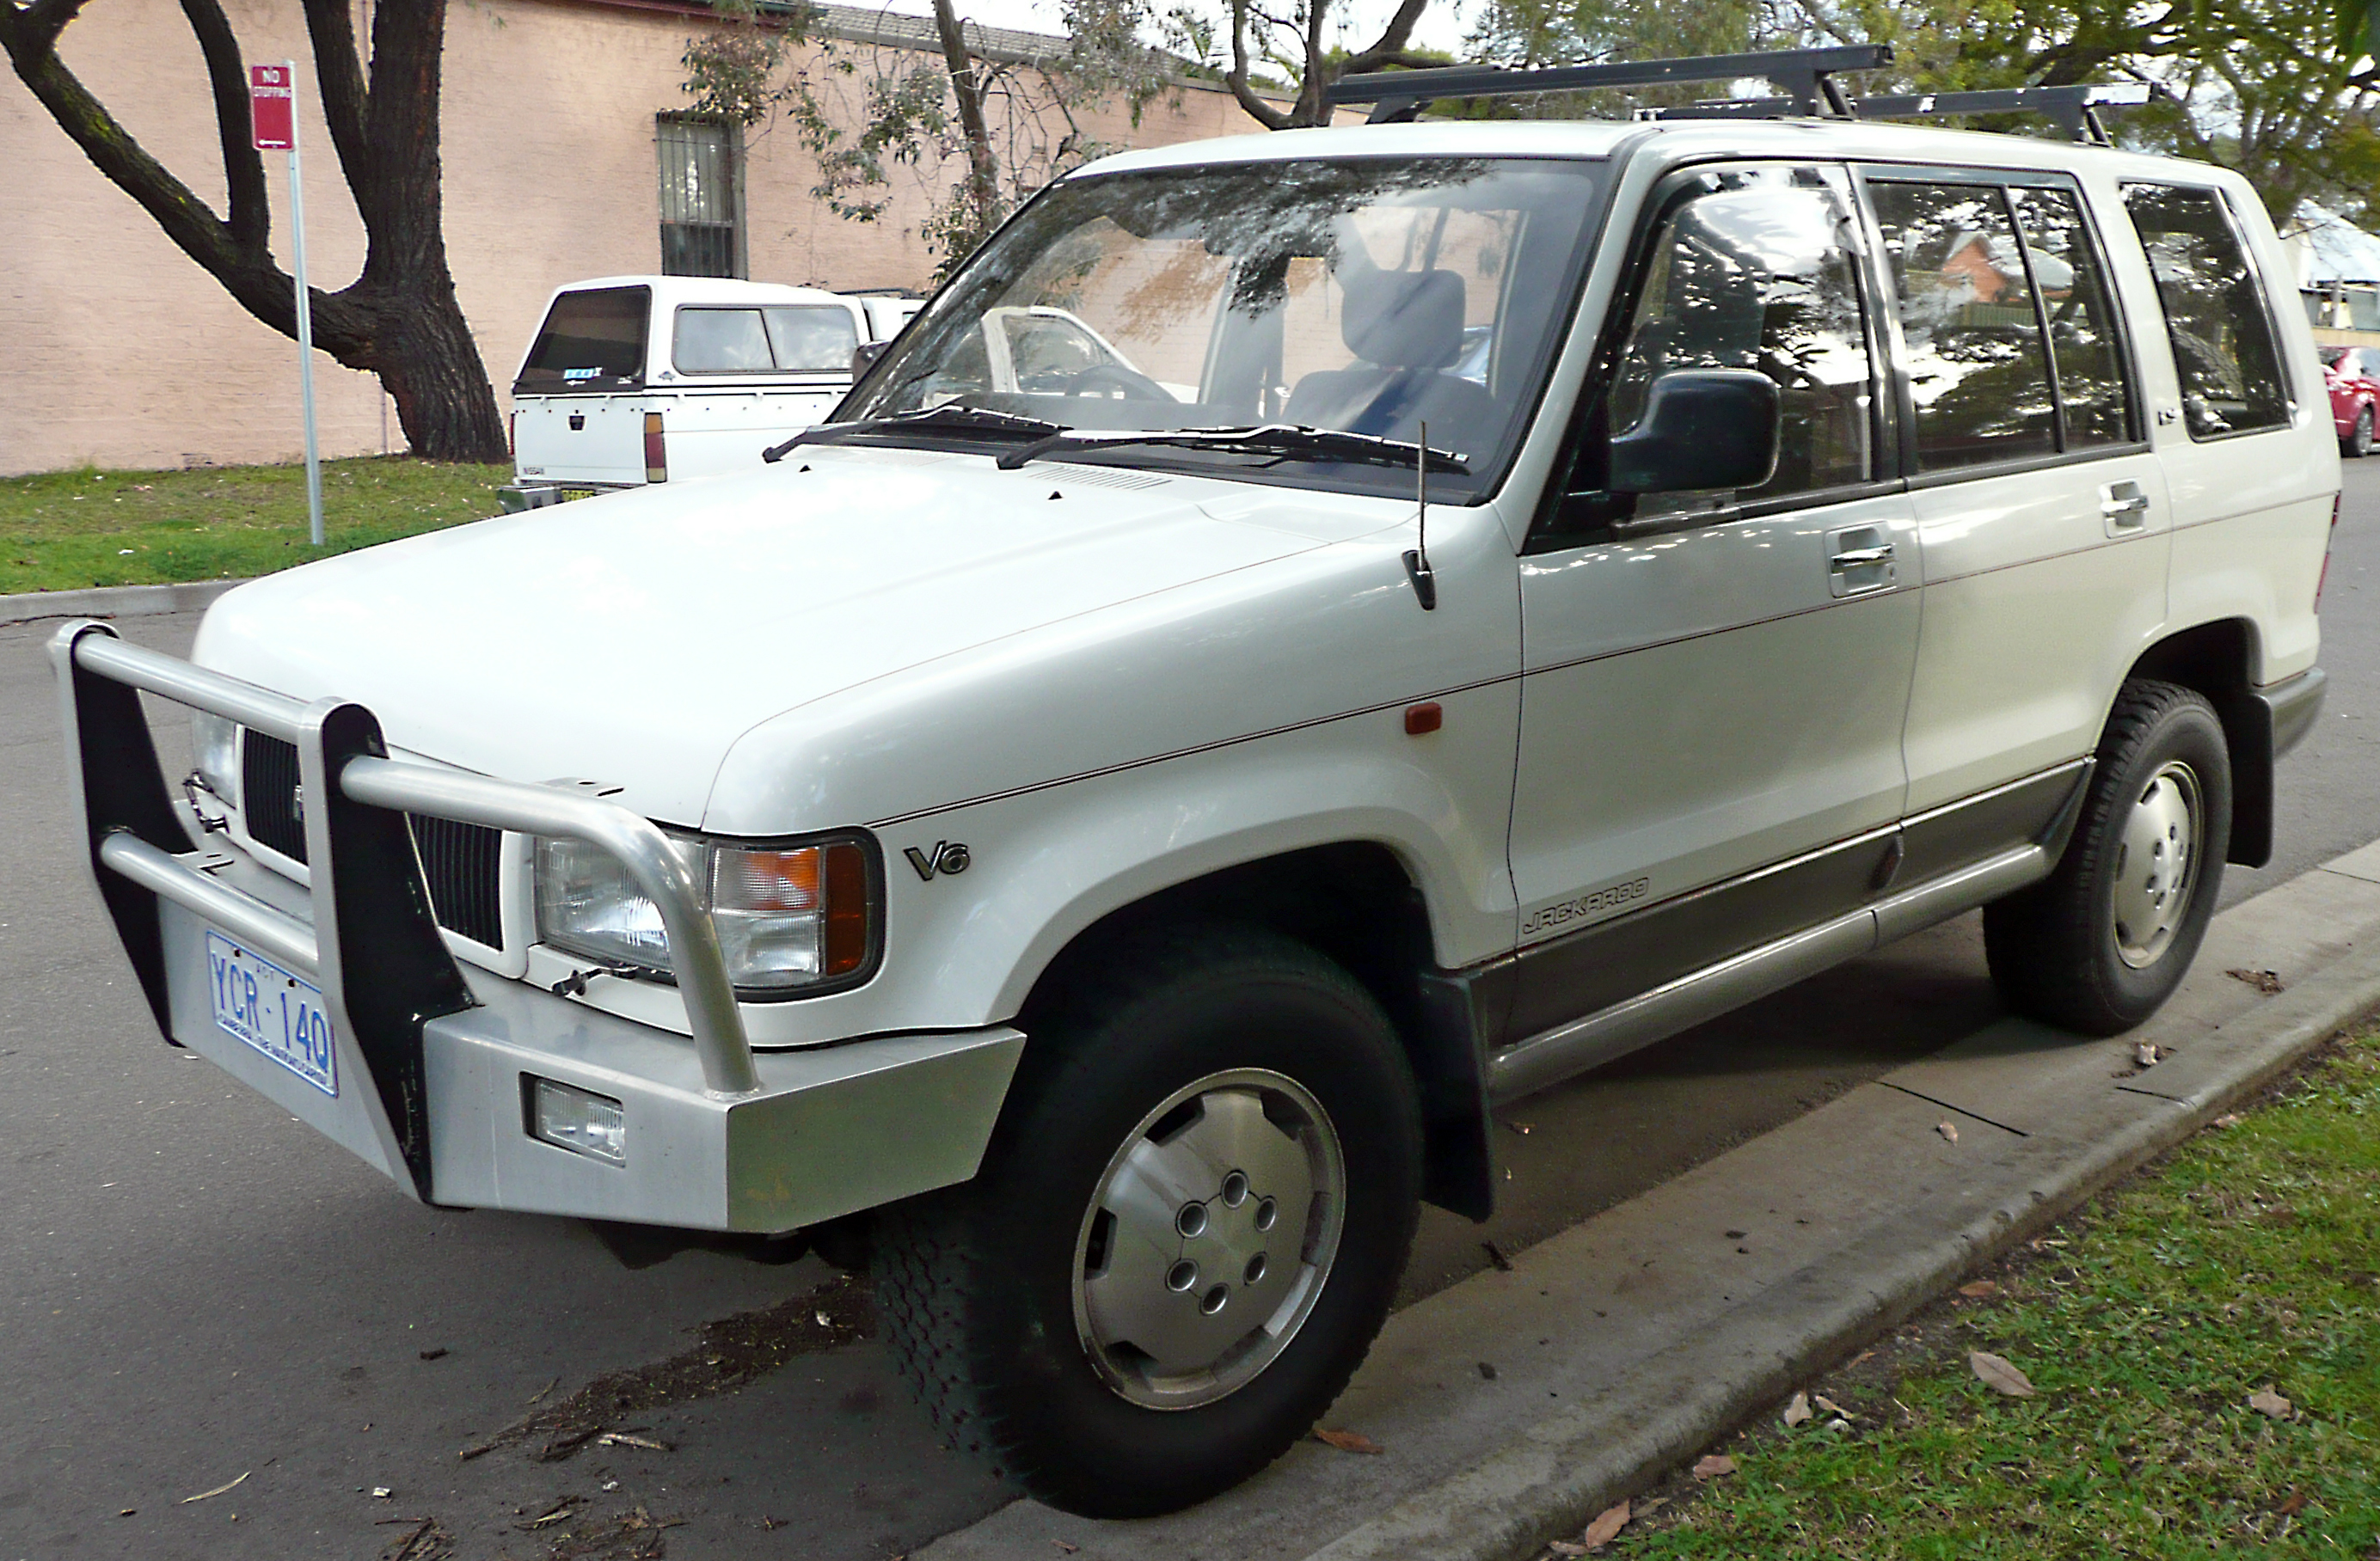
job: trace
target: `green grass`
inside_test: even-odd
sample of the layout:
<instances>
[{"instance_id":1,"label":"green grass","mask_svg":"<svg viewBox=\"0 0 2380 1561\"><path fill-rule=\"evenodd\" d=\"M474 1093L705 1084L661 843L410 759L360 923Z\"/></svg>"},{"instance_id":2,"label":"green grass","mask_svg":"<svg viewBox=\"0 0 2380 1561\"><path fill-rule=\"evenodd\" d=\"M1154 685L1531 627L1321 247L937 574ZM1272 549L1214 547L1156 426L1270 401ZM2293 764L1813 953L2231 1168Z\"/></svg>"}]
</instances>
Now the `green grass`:
<instances>
[{"instance_id":1,"label":"green grass","mask_svg":"<svg viewBox=\"0 0 2380 1561\"><path fill-rule=\"evenodd\" d=\"M321 551L310 546L303 465L202 468L157 472L76 470L0 479L0 593L250 576L412 534L492 515L501 509L494 490L511 478L510 466L437 463L405 457L370 457L325 462L322 468L326 544Z\"/></svg>"},{"instance_id":2,"label":"green grass","mask_svg":"<svg viewBox=\"0 0 2380 1561\"><path fill-rule=\"evenodd\" d=\"M2350 1040L2266 1106L2196 1139L2004 1266L1990 1298L1941 1303L1864 1357L1812 1387L1854 1413L1840 1429L1827 1413L1789 1431L1775 1413L1724 1446L1739 1471L1701 1484L1682 1475L1651 1494L1657 1507L1598 1554L1639 1557L1810 1555L1933 1558L2262 1555L2380 1558L2380 1038ZM1969 1350L1994 1352L2015 1363L2040 1391L2032 1400L2000 1397L1972 1373ZM2287 1420L2252 1410L2249 1397L2270 1385L2295 1405Z\"/></svg>"}]
</instances>

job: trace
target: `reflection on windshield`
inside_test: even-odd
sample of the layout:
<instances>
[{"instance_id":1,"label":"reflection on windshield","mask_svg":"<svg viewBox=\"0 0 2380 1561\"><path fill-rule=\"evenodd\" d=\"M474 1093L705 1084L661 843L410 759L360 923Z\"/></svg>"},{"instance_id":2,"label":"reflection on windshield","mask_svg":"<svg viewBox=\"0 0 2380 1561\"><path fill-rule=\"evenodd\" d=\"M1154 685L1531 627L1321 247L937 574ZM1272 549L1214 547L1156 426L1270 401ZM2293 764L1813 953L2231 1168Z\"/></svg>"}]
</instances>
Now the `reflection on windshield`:
<instances>
[{"instance_id":1,"label":"reflection on windshield","mask_svg":"<svg viewBox=\"0 0 2380 1561\"><path fill-rule=\"evenodd\" d=\"M956 405L1028 416L1078 430L1172 430L1282 423L1415 442L1426 422L1431 446L1466 454L1471 476L1447 482L1451 501L1484 492L1511 452L1546 367L1596 201L1597 164L1572 161L1433 158L1173 170L1071 180L1053 188L992 240L900 344L845 417L856 420ZM1257 460L1222 449L1126 445L1074 458L1194 466L1264 479L1318 480L1353 490L1402 491L1394 472L1313 458Z\"/></svg>"}]
</instances>

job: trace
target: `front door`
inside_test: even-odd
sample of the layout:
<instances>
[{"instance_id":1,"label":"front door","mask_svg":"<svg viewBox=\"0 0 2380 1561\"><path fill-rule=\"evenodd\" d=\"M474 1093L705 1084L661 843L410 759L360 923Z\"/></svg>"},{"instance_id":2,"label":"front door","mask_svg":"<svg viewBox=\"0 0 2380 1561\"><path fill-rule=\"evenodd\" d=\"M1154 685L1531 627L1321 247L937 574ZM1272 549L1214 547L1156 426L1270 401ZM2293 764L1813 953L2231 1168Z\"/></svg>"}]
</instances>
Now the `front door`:
<instances>
[{"instance_id":1,"label":"front door","mask_svg":"<svg viewBox=\"0 0 2380 1561\"><path fill-rule=\"evenodd\" d=\"M1517 1045L1569 1021L1865 903L1885 872L1905 793L1902 726L1917 640L1919 573L1909 500L1889 478L1862 231L1845 173L1829 165L1773 163L1702 169L1672 180L1651 204L1653 232L1606 377L1585 392L1569 494L1521 561L1525 671L1512 851L1521 916L1519 971L1507 1035ZM1634 426L1654 381L1672 370L1756 368L1778 381L1782 405L1779 458L1772 479L1755 490L1619 497L1597 491L1608 439Z\"/></svg>"}]
</instances>

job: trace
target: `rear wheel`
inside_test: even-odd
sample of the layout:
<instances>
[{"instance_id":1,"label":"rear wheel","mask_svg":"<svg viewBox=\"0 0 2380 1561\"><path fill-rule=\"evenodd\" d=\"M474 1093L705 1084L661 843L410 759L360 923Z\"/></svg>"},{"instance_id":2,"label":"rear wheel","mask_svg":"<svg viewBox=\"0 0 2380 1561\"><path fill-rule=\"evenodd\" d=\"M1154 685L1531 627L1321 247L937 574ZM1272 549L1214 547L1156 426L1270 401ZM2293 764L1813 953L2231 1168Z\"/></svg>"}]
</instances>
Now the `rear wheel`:
<instances>
[{"instance_id":1,"label":"rear wheel","mask_svg":"<svg viewBox=\"0 0 2380 1561\"><path fill-rule=\"evenodd\" d=\"M2373 405L2367 404L2359 409L2355 422L2350 435L2341 442L2343 453L2350 457L2361 458L2369 455L2374 446L2375 430L2375 412Z\"/></svg>"},{"instance_id":2,"label":"rear wheel","mask_svg":"<svg viewBox=\"0 0 2380 1561\"><path fill-rule=\"evenodd\" d=\"M2228 848L2231 804L2230 772L2223 729L2210 704L2193 690L2169 684L2136 680L2125 684L2104 732L2082 816L2063 858L2049 878L1985 909L1986 956L1996 983L2012 1008L2028 1016L2086 1035L2111 1035L2142 1023L2164 1003L2185 974L2213 913Z\"/></svg>"},{"instance_id":3,"label":"rear wheel","mask_svg":"<svg viewBox=\"0 0 2380 1561\"><path fill-rule=\"evenodd\" d=\"M1262 1469L1305 1432L1343 1387L1383 1320L1410 1243L1417 1211L1420 1133L1413 1084L1393 1030L1367 992L1342 970L1305 947L1257 930L1207 927L1114 950L1096 975L1033 1021L1026 1057L978 1180L888 1212L877 1250L880 1301L893 1351L945 1435L1046 1502L1089 1516L1135 1517L1171 1511L1213 1495Z\"/></svg>"}]
</instances>

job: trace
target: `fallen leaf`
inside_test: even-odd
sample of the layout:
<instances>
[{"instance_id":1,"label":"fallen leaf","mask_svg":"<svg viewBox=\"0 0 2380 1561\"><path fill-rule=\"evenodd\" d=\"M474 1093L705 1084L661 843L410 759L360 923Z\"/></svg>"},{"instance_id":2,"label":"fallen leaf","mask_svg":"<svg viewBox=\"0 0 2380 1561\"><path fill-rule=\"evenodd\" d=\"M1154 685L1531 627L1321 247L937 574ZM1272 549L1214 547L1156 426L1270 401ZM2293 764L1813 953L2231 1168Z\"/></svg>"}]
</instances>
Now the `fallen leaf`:
<instances>
[{"instance_id":1,"label":"fallen leaf","mask_svg":"<svg viewBox=\"0 0 2380 1561\"><path fill-rule=\"evenodd\" d=\"M1996 1294L1998 1289L1998 1281L1983 1278L1960 1287L1958 1292L1961 1296L1973 1300L1986 1299Z\"/></svg>"},{"instance_id":2,"label":"fallen leaf","mask_svg":"<svg viewBox=\"0 0 2380 1561\"><path fill-rule=\"evenodd\" d=\"M1631 1519L1632 1510L1629 1501L1623 1500L1597 1516L1581 1536L1585 1549L1590 1552L1599 1549L1616 1537Z\"/></svg>"},{"instance_id":3,"label":"fallen leaf","mask_svg":"<svg viewBox=\"0 0 2380 1561\"><path fill-rule=\"evenodd\" d=\"M2243 1119L2240 1113L2225 1113L2214 1119L2210 1126L2218 1129L2228 1129L2238 1125Z\"/></svg>"},{"instance_id":4,"label":"fallen leaf","mask_svg":"<svg viewBox=\"0 0 2380 1561\"><path fill-rule=\"evenodd\" d=\"M1857 1418L1855 1413L1844 1408L1823 1395L1814 1395L1812 1402L1819 1409L1829 1414L1847 1420Z\"/></svg>"},{"instance_id":5,"label":"fallen leaf","mask_svg":"<svg viewBox=\"0 0 2380 1561\"><path fill-rule=\"evenodd\" d=\"M2241 981L2265 995L2276 995L2286 989L2275 971L2266 970L2230 969L2225 973L2231 977Z\"/></svg>"},{"instance_id":6,"label":"fallen leaf","mask_svg":"<svg viewBox=\"0 0 2380 1561\"><path fill-rule=\"evenodd\" d=\"M385 1486L373 1486L370 1494L375 1499L388 1499L393 1497L393 1489Z\"/></svg>"},{"instance_id":7,"label":"fallen leaf","mask_svg":"<svg viewBox=\"0 0 2380 1561\"><path fill-rule=\"evenodd\" d=\"M1959 1134L1955 1124L1946 1119L1937 1125L1937 1131L1948 1143L1956 1144L1959 1140Z\"/></svg>"},{"instance_id":8,"label":"fallen leaf","mask_svg":"<svg viewBox=\"0 0 2380 1561\"><path fill-rule=\"evenodd\" d=\"M1736 1472L1737 1467L1732 1458L1722 1453L1704 1456L1693 1466L1692 1472L1695 1479L1705 1481L1723 1477Z\"/></svg>"},{"instance_id":9,"label":"fallen leaf","mask_svg":"<svg viewBox=\"0 0 2380 1561\"><path fill-rule=\"evenodd\" d=\"M1080 1549L1076 1544L1062 1540L1053 1540L1053 1543L1061 1552L1071 1555L1075 1553Z\"/></svg>"},{"instance_id":10,"label":"fallen leaf","mask_svg":"<svg viewBox=\"0 0 2380 1561\"><path fill-rule=\"evenodd\" d=\"M1512 1131L1520 1135L1525 1136L1531 1133L1533 1130L1533 1123L1518 1121L1511 1121L1506 1124Z\"/></svg>"},{"instance_id":11,"label":"fallen leaf","mask_svg":"<svg viewBox=\"0 0 2380 1561\"><path fill-rule=\"evenodd\" d=\"M128 1517L136 1515L137 1508L128 1507L119 1510L118 1517Z\"/></svg>"},{"instance_id":12,"label":"fallen leaf","mask_svg":"<svg viewBox=\"0 0 2380 1561\"><path fill-rule=\"evenodd\" d=\"M2306 1493L2294 1489L2273 1509L2277 1516L2292 1517L2303 1510L2308 1504L2309 1498Z\"/></svg>"},{"instance_id":13,"label":"fallen leaf","mask_svg":"<svg viewBox=\"0 0 2380 1561\"><path fill-rule=\"evenodd\" d=\"M533 1530L565 1520L572 1515L573 1504L566 1499L563 1504L522 1527L528 1530Z\"/></svg>"},{"instance_id":14,"label":"fallen leaf","mask_svg":"<svg viewBox=\"0 0 2380 1561\"><path fill-rule=\"evenodd\" d=\"M1645 1517L1668 1504L1670 1498L1657 1495L1647 1498L1637 1507L1634 1517Z\"/></svg>"},{"instance_id":15,"label":"fallen leaf","mask_svg":"<svg viewBox=\"0 0 2380 1561\"><path fill-rule=\"evenodd\" d=\"M1999 1393L2015 1398L2031 1398L2036 1396L2036 1390L2023 1373L2005 1359L1994 1354L1981 1351L1970 1351L1969 1364L1976 1377Z\"/></svg>"},{"instance_id":16,"label":"fallen leaf","mask_svg":"<svg viewBox=\"0 0 2380 1561\"><path fill-rule=\"evenodd\" d=\"M2269 1386L2251 1395L2248 1400L2249 1408L2276 1420L2288 1418L2293 1413L2293 1406L2290 1400L2281 1396L2273 1387Z\"/></svg>"},{"instance_id":17,"label":"fallen leaf","mask_svg":"<svg viewBox=\"0 0 2380 1561\"><path fill-rule=\"evenodd\" d=\"M1492 1265L1500 1272L1512 1272L1513 1265L1510 1258L1495 1241L1485 1241L1481 1244Z\"/></svg>"},{"instance_id":18,"label":"fallen leaf","mask_svg":"<svg viewBox=\"0 0 2380 1561\"><path fill-rule=\"evenodd\" d=\"M560 1384L558 1375L529 1398L526 1402L533 1405L541 1400Z\"/></svg>"},{"instance_id":19,"label":"fallen leaf","mask_svg":"<svg viewBox=\"0 0 2380 1561\"><path fill-rule=\"evenodd\" d=\"M449 1352L445 1347L436 1347L419 1351L419 1358L425 1361L436 1361L446 1356Z\"/></svg>"},{"instance_id":20,"label":"fallen leaf","mask_svg":"<svg viewBox=\"0 0 2380 1561\"><path fill-rule=\"evenodd\" d=\"M2155 1043L2144 1040L2134 1043L2133 1059L2137 1066L2143 1069L2154 1066L2163 1059L2165 1053Z\"/></svg>"},{"instance_id":21,"label":"fallen leaf","mask_svg":"<svg viewBox=\"0 0 2380 1561\"><path fill-rule=\"evenodd\" d=\"M247 1471L226 1483L204 1492L182 1498L180 1503L185 1505L205 1500L229 1492L245 1482L252 1471Z\"/></svg>"},{"instance_id":22,"label":"fallen leaf","mask_svg":"<svg viewBox=\"0 0 2380 1561\"><path fill-rule=\"evenodd\" d=\"M651 1450L667 1451L672 1450L667 1445L658 1440L644 1437L623 1432L606 1432L596 1438L599 1446L621 1446Z\"/></svg>"},{"instance_id":23,"label":"fallen leaf","mask_svg":"<svg viewBox=\"0 0 2380 1561\"><path fill-rule=\"evenodd\" d=\"M1569 1557L1580 1556L1588 1553L1588 1546L1580 1543L1556 1540L1548 1542L1547 1549L1552 1555Z\"/></svg>"},{"instance_id":24,"label":"fallen leaf","mask_svg":"<svg viewBox=\"0 0 2380 1561\"><path fill-rule=\"evenodd\" d=\"M1802 1391L1797 1391L1783 1412L1783 1422L1789 1427L1795 1427L1806 1422L1814 1417L1807 1394Z\"/></svg>"},{"instance_id":25,"label":"fallen leaf","mask_svg":"<svg viewBox=\"0 0 2380 1561\"><path fill-rule=\"evenodd\" d=\"M1493 1363L1482 1361L1475 1363L1481 1379L1491 1382L1498 1380L1498 1370Z\"/></svg>"},{"instance_id":26,"label":"fallen leaf","mask_svg":"<svg viewBox=\"0 0 2380 1561\"><path fill-rule=\"evenodd\" d=\"M1317 1428L1313 1434L1316 1439L1344 1452L1366 1455L1378 1455L1385 1451L1380 1446L1362 1434L1348 1430L1330 1428Z\"/></svg>"}]
</instances>

